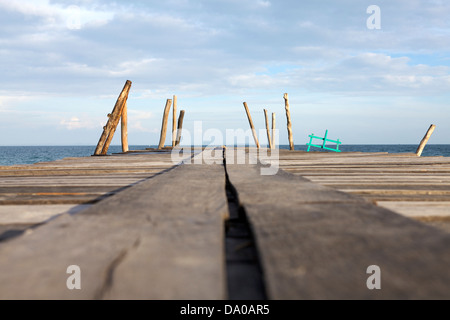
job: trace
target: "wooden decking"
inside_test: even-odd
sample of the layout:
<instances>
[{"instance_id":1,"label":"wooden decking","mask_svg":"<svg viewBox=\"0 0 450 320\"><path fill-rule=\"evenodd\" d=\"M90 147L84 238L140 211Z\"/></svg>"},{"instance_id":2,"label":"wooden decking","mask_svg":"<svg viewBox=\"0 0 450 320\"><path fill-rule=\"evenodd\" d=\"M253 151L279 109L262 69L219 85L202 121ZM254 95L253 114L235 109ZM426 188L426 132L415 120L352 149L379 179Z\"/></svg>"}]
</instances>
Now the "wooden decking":
<instances>
[{"instance_id":1,"label":"wooden decking","mask_svg":"<svg viewBox=\"0 0 450 320\"><path fill-rule=\"evenodd\" d=\"M344 153L338 154L322 153L293 155L282 151L280 159L280 168L288 172L305 177L313 182L362 197L381 207L387 208L403 215L423 221L443 229L450 231L450 158L444 157L418 157L414 154L360 153Z\"/></svg>"},{"instance_id":2,"label":"wooden decking","mask_svg":"<svg viewBox=\"0 0 450 320\"><path fill-rule=\"evenodd\" d=\"M450 214L450 159L441 157L421 158L411 155L348 153L339 154L279 151L280 170L274 175L260 175L270 160L263 156L258 164L237 164L230 149L216 149L214 159L210 153L187 155L185 163L172 160L170 152L145 151L104 157L72 158L34 165L0 168L0 299L225 299L232 298L257 299L450 299L450 235L447 231ZM82 290L68 290L66 268L77 264L82 270ZM382 290L368 290L366 268L376 264L381 268ZM189 164L191 156L201 160Z\"/></svg>"},{"instance_id":3,"label":"wooden decking","mask_svg":"<svg viewBox=\"0 0 450 320\"><path fill-rule=\"evenodd\" d=\"M151 157L138 155L123 157L118 156L106 157L69 158L59 161L18 166L0 167L0 239L7 237L27 228L32 225L38 224L60 214L67 213L73 214L85 209L97 202L141 181L171 168L170 155L161 153L154 153Z\"/></svg>"}]
</instances>

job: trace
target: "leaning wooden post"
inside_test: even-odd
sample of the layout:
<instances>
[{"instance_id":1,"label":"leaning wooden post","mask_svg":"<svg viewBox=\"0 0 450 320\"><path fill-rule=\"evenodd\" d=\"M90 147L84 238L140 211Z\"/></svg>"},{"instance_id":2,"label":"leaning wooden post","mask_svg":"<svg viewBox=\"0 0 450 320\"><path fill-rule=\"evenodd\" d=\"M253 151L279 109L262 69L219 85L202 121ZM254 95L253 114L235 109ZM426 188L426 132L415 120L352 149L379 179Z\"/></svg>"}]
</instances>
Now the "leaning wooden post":
<instances>
[{"instance_id":1,"label":"leaning wooden post","mask_svg":"<svg viewBox=\"0 0 450 320\"><path fill-rule=\"evenodd\" d=\"M125 104L123 108L121 119L121 138L122 148L122 152L128 152L129 150L128 140L127 123L127 102L125 102Z\"/></svg>"},{"instance_id":2,"label":"leaning wooden post","mask_svg":"<svg viewBox=\"0 0 450 320\"><path fill-rule=\"evenodd\" d=\"M269 148L272 149L273 149L272 140L270 132L270 126L268 117L268 113L266 109L264 109L265 119L266 128L268 141L269 143Z\"/></svg>"},{"instance_id":3,"label":"leaning wooden post","mask_svg":"<svg viewBox=\"0 0 450 320\"><path fill-rule=\"evenodd\" d=\"M436 127L433 123L429 128L427 132L421 142L416 152L416 155L420 157L429 139L434 131Z\"/></svg>"},{"instance_id":4,"label":"leaning wooden post","mask_svg":"<svg viewBox=\"0 0 450 320\"><path fill-rule=\"evenodd\" d=\"M249 123L251 128L255 143L258 149L260 148L259 142L257 136L256 131L253 124L251 116L249 111L248 106L246 102L244 102L244 107L246 111Z\"/></svg>"},{"instance_id":5,"label":"leaning wooden post","mask_svg":"<svg viewBox=\"0 0 450 320\"><path fill-rule=\"evenodd\" d=\"M276 128L276 114L274 113L272 113L272 148L274 149L276 147L275 136L276 132L275 134Z\"/></svg>"},{"instance_id":6,"label":"leaning wooden post","mask_svg":"<svg viewBox=\"0 0 450 320\"><path fill-rule=\"evenodd\" d=\"M106 155L108 149L123 111L123 108L128 97L132 82L127 80L122 91L119 96L117 100L113 110L111 114L108 114L108 121L104 128L103 127L103 132L100 138L94 153L95 156L102 155Z\"/></svg>"},{"instance_id":7,"label":"leaning wooden post","mask_svg":"<svg viewBox=\"0 0 450 320\"><path fill-rule=\"evenodd\" d=\"M287 125L288 135L289 140L290 150L294 151L294 145L292 131L292 126L290 113L290 109L289 102L288 93L284 93L285 105L287 121Z\"/></svg>"},{"instance_id":8,"label":"leaning wooden post","mask_svg":"<svg viewBox=\"0 0 450 320\"><path fill-rule=\"evenodd\" d=\"M172 99L167 99L165 108L163 116L162 123L161 131L160 140L159 144L158 149L162 149L164 146L165 141L166 137L167 130L167 126L169 114L172 103Z\"/></svg>"},{"instance_id":9,"label":"leaning wooden post","mask_svg":"<svg viewBox=\"0 0 450 320\"><path fill-rule=\"evenodd\" d=\"M183 122L185 113L185 110L181 110L180 113L178 120L177 135L175 146L178 146L180 144L182 133Z\"/></svg>"},{"instance_id":10,"label":"leaning wooden post","mask_svg":"<svg viewBox=\"0 0 450 320\"><path fill-rule=\"evenodd\" d=\"M172 131L172 147L174 147L176 146L177 128L177 97L175 94L173 97L173 112Z\"/></svg>"}]
</instances>

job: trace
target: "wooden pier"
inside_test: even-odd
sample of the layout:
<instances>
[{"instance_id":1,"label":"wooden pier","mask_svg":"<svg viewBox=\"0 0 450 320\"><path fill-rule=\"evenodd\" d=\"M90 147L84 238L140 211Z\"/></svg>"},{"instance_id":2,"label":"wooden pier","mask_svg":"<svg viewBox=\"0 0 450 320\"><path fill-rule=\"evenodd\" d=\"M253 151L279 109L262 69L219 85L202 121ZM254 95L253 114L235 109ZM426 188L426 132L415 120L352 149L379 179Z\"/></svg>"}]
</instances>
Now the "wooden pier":
<instances>
[{"instance_id":1,"label":"wooden pier","mask_svg":"<svg viewBox=\"0 0 450 320\"><path fill-rule=\"evenodd\" d=\"M126 299L179 300L270 299L274 300L321 299L450 299L450 157L418 157L414 154L307 152L279 150L279 162L262 155L256 164L237 164L234 158L235 148L217 148L213 152L191 153L182 161L173 162L170 150L145 150L98 157L72 158L51 162L0 168L0 299ZM81 290L68 290L66 269L74 264L81 269ZM381 273L381 290L367 288L368 266L379 266ZM261 175L261 169L278 164L281 169L274 175Z\"/></svg>"}]
</instances>

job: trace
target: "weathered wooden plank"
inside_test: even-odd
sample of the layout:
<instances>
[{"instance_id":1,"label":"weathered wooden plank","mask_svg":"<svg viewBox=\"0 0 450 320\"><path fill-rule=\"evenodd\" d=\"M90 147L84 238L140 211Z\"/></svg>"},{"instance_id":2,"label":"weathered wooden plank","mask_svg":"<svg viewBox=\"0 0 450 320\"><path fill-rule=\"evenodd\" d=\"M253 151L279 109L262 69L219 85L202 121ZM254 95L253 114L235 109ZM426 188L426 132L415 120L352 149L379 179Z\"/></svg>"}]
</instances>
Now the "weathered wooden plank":
<instances>
[{"instance_id":1,"label":"weathered wooden plank","mask_svg":"<svg viewBox=\"0 0 450 320\"><path fill-rule=\"evenodd\" d=\"M151 165L160 163L166 165L170 162L171 156L163 155L165 156L157 156L157 155L149 157L149 155L145 155L133 156L131 155L127 157L121 156L114 156L106 157L102 162L101 159L103 158L93 158L74 160L69 160L57 161L45 163L40 162L33 165L29 165L29 167L67 166L76 165L87 165L85 166L94 165L100 165L104 166L113 165L122 165L129 164L144 165L146 164ZM4 167L6 169L13 168L15 167ZM25 168L23 166L19 168Z\"/></svg>"},{"instance_id":2,"label":"weathered wooden plank","mask_svg":"<svg viewBox=\"0 0 450 320\"><path fill-rule=\"evenodd\" d=\"M392 182L394 183L399 182L409 183L407 182L416 183L441 182L446 182L450 181L450 176L428 175L423 175L417 176L406 175L384 176L376 177L364 175L355 175L351 176L341 175L342 176L336 175L328 177L326 176L306 176L302 176L304 177L318 182L343 183L349 183L353 182L358 183L364 182L369 183L373 182L374 183Z\"/></svg>"},{"instance_id":3,"label":"weathered wooden plank","mask_svg":"<svg viewBox=\"0 0 450 320\"><path fill-rule=\"evenodd\" d=\"M359 177L364 176L372 178L380 177L384 178L388 177L394 177L392 173L380 172L363 172L365 173L357 172L344 172L340 173L339 171L333 172L313 172L313 171L305 173L299 172L294 172L290 170L285 170L282 168L280 168L287 172L289 172L295 175L300 175L306 177L344 177L342 176L349 177ZM450 173L440 173L420 172L416 172L415 177L419 177L429 178L435 176L439 178L444 178L450 177ZM395 175L396 179L398 177L411 177L411 172L396 172Z\"/></svg>"},{"instance_id":4,"label":"weathered wooden plank","mask_svg":"<svg viewBox=\"0 0 450 320\"><path fill-rule=\"evenodd\" d=\"M23 176L21 177L30 176L69 176L92 175L97 175L101 174L105 175L109 174L128 173L148 173L150 177L152 173L159 172L172 167L168 166L166 167L153 168L119 169L120 168L112 169L107 168L85 169L78 169L74 168L68 169L37 170L29 170L7 171L0 171L0 177L16 177Z\"/></svg>"},{"instance_id":5,"label":"weathered wooden plank","mask_svg":"<svg viewBox=\"0 0 450 320\"><path fill-rule=\"evenodd\" d=\"M146 179L94 179L91 181L87 179L66 180L66 181L48 179L48 177L40 180L32 177L27 180L9 181L4 179L0 179L0 185L3 187L55 187L63 186L72 187L109 187L118 188L127 186L132 185ZM147 175L145 178L149 178ZM29 178L27 177L21 177L24 178Z\"/></svg>"},{"instance_id":6,"label":"weathered wooden plank","mask_svg":"<svg viewBox=\"0 0 450 320\"><path fill-rule=\"evenodd\" d=\"M280 156L280 162L287 164L299 164L303 163L312 164L312 163L325 164L329 163L330 164L336 163L340 164L353 163L359 163L364 162L376 164L379 163L393 164L412 163L448 164L448 158L439 156L440 157L422 157L420 158L414 155L413 157L397 157L390 155L386 156L382 155L377 156L368 154L369 155L347 155L334 157L330 156L326 156L320 157L312 155L309 157L302 155L295 156L291 156L288 158L283 157L283 155Z\"/></svg>"},{"instance_id":7,"label":"weathered wooden plank","mask_svg":"<svg viewBox=\"0 0 450 320\"><path fill-rule=\"evenodd\" d=\"M377 205L391 210L403 215L413 218L424 218L422 217L435 218L450 217L450 201L438 201L434 202L424 201L377 201Z\"/></svg>"},{"instance_id":8,"label":"weathered wooden plank","mask_svg":"<svg viewBox=\"0 0 450 320\"><path fill-rule=\"evenodd\" d=\"M369 201L373 202L382 201L427 201L431 202L440 201L446 201L449 199L449 195L430 194L432 195L414 194L374 194L370 193L362 194L356 192L350 194L354 194L352 195L363 197Z\"/></svg>"},{"instance_id":9,"label":"weathered wooden plank","mask_svg":"<svg viewBox=\"0 0 450 320\"><path fill-rule=\"evenodd\" d=\"M450 295L450 275L447 266L450 262L450 235L415 221L411 220L347 194L317 185L299 177L280 171L276 176L261 176L258 166L240 165L227 165L227 172L231 182L237 190L241 204L245 209L254 231L264 271L269 298L274 299L428 299L439 298L448 299ZM379 265L382 273L382 290L367 290L366 283L369 276L366 271L370 265Z\"/></svg>"},{"instance_id":10,"label":"weathered wooden plank","mask_svg":"<svg viewBox=\"0 0 450 320\"><path fill-rule=\"evenodd\" d=\"M224 191L225 181L224 168L220 165L184 165L140 183L76 215L63 215L28 233L0 245L0 299L195 299L224 299L225 293L223 219L227 212L227 202ZM66 286L67 275L66 270L69 265L80 265L82 278L82 290L68 290Z\"/></svg>"},{"instance_id":11,"label":"weathered wooden plank","mask_svg":"<svg viewBox=\"0 0 450 320\"><path fill-rule=\"evenodd\" d=\"M169 160L132 162L122 161L109 162L105 161L104 163L99 162L99 163L86 162L80 161L79 163L75 162L67 163L57 163L42 165L34 165L26 167L16 168L9 168L4 170L0 170L0 172L16 171L21 170L39 170L62 169L70 169L74 168L76 169L80 168L91 169L120 169L126 167L131 168L149 168L149 169L161 167L169 167L174 165L177 163L171 163L170 158Z\"/></svg>"},{"instance_id":12,"label":"weathered wooden plank","mask_svg":"<svg viewBox=\"0 0 450 320\"><path fill-rule=\"evenodd\" d=\"M322 182L323 185L330 186L337 189L347 192L374 193L387 193L406 194L410 194L412 193L417 194L421 193L426 194L450 194L450 184L425 184L411 183L407 184L391 183L374 184L350 183L341 184L336 183L332 184Z\"/></svg>"},{"instance_id":13,"label":"weathered wooden plank","mask_svg":"<svg viewBox=\"0 0 450 320\"><path fill-rule=\"evenodd\" d=\"M0 225L7 225L36 224L43 223L49 219L58 215L67 213L70 214L75 214L90 207L90 205L43 205L39 206L21 205L15 206L0 206Z\"/></svg>"},{"instance_id":14,"label":"weathered wooden plank","mask_svg":"<svg viewBox=\"0 0 450 320\"><path fill-rule=\"evenodd\" d=\"M370 174L383 175L390 174L388 175L407 174L430 174L428 173L437 174L450 174L450 170L428 169L413 168L407 169L379 169L353 168L355 169L346 168L338 169L340 168L329 169L325 168L315 169L300 169L284 170L286 171L303 175L316 175L314 174L326 175L339 174L337 175L350 174Z\"/></svg>"},{"instance_id":15,"label":"weathered wooden plank","mask_svg":"<svg viewBox=\"0 0 450 320\"><path fill-rule=\"evenodd\" d=\"M444 219L440 218L439 219L423 217L417 217L419 218L414 218L436 228L446 232L450 233L450 221L448 218Z\"/></svg>"},{"instance_id":16,"label":"weathered wooden plank","mask_svg":"<svg viewBox=\"0 0 450 320\"><path fill-rule=\"evenodd\" d=\"M123 187L109 186L71 186L66 185L54 186L27 186L13 187L3 186L0 181L0 196L21 195L59 195L82 194L104 194L110 192L117 192L124 188Z\"/></svg>"},{"instance_id":17,"label":"weathered wooden plank","mask_svg":"<svg viewBox=\"0 0 450 320\"><path fill-rule=\"evenodd\" d=\"M138 181L146 179L153 176L158 173L127 173L123 174L99 175L59 176L20 176L16 177L12 176L0 177L0 185L12 185L16 184L20 186L25 185L40 185L41 183L46 185L50 184L61 185L67 184L72 185L80 184L84 186L93 183L98 184L102 183L107 186L113 186L116 182L120 185L127 184L131 184Z\"/></svg>"},{"instance_id":18,"label":"weathered wooden plank","mask_svg":"<svg viewBox=\"0 0 450 320\"><path fill-rule=\"evenodd\" d=\"M439 164L415 164L411 163L388 165L364 163L360 163L356 164L327 164L323 165L317 164L318 165L313 164L309 165L304 164L294 165L289 165L289 166L281 164L281 168L288 170L292 169L299 170L332 170L339 169L343 170L350 169L364 169L369 171L372 170L383 170L385 169L393 171L398 170L402 171L410 169L417 169L421 170L428 169L437 170L435 169L450 171L450 164L443 165Z\"/></svg>"},{"instance_id":19,"label":"weathered wooden plank","mask_svg":"<svg viewBox=\"0 0 450 320\"><path fill-rule=\"evenodd\" d=\"M425 188L427 189L434 190L432 189L450 190L450 181L445 182L427 181L421 181L419 182L411 180L409 181L374 181L370 182L356 181L352 182L346 181L321 181L310 179L311 181L322 184L328 186L341 189L350 188L360 188L364 189L368 188L375 189L383 189L387 188L402 189L402 188L415 189Z\"/></svg>"},{"instance_id":20,"label":"weathered wooden plank","mask_svg":"<svg viewBox=\"0 0 450 320\"><path fill-rule=\"evenodd\" d=\"M108 193L103 195L81 195L59 196L52 197L48 196L37 196L39 197L31 196L25 196L6 198L0 197L0 206L7 205L42 205L75 204L93 204L98 202L114 194Z\"/></svg>"},{"instance_id":21,"label":"weathered wooden plank","mask_svg":"<svg viewBox=\"0 0 450 320\"><path fill-rule=\"evenodd\" d=\"M428 196L450 196L450 190L434 190L412 189L387 189L389 188L381 189L353 189L348 188L339 190L353 194L366 195L376 196L391 195L406 195L421 196L419 195Z\"/></svg>"},{"instance_id":22,"label":"weathered wooden plank","mask_svg":"<svg viewBox=\"0 0 450 320\"><path fill-rule=\"evenodd\" d=\"M122 161L118 160L101 162L82 161L78 162L74 161L66 162L57 162L50 164L38 164L31 166L28 168L19 168L22 169L40 169L59 168L82 167L92 168L103 167L112 167L137 166L142 167L161 166L167 166L171 164L170 159L156 159L144 161L145 160L137 161Z\"/></svg>"},{"instance_id":23,"label":"weathered wooden plank","mask_svg":"<svg viewBox=\"0 0 450 320\"><path fill-rule=\"evenodd\" d=\"M422 169L433 169L450 170L450 164L439 164L441 163L433 164L429 163L425 164L406 163L400 164L395 164L389 165L364 163L350 164L351 163L345 164L306 164L294 164L286 165L280 162L280 167L287 170L292 169L303 169L305 170L314 169L317 171L323 169L346 169L361 168L369 170L385 169L396 170L394 169L403 170L411 168Z\"/></svg>"},{"instance_id":24,"label":"weathered wooden plank","mask_svg":"<svg viewBox=\"0 0 450 320\"><path fill-rule=\"evenodd\" d=\"M280 158L281 162L292 163L300 163L300 161L308 163L312 162L323 163L348 163L366 161L370 163L406 163L410 162L415 163L448 163L448 158L440 156L422 157L418 157L414 154L407 156L398 157L393 154L382 155L370 154L347 153L325 154L321 153L316 155L309 153L304 154L297 154L285 156L281 153Z\"/></svg>"},{"instance_id":25,"label":"weathered wooden plank","mask_svg":"<svg viewBox=\"0 0 450 320\"><path fill-rule=\"evenodd\" d=\"M18 224L14 224L2 225L0 223L0 242L4 242L11 239L12 238L17 237L21 235L28 230L30 230L37 225L35 224L29 224L22 223Z\"/></svg>"}]
</instances>

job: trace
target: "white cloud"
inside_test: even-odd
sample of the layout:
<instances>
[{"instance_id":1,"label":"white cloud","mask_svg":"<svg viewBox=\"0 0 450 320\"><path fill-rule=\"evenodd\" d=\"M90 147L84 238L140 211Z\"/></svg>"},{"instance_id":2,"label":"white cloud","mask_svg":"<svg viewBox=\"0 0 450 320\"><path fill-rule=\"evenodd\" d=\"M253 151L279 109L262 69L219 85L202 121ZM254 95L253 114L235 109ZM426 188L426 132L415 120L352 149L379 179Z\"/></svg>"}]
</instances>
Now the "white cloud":
<instances>
[{"instance_id":1,"label":"white cloud","mask_svg":"<svg viewBox=\"0 0 450 320\"><path fill-rule=\"evenodd\" d=\"M382 30L375 31L366 29L366 4L349 0L338 3L328 0L317 2L251 0L247 1L231 0L108 1L104 0L0 0L0 18L2 22L0 33L0 67L2 71L1 85L4 95L16 97L10 100L0 97L0 111L17 112L64 108L67 113L55 115L54 123L68 129L99 128L97 100L109 111L126 79L133 81L131 97L142 109L150 101L158 103L157 121L150 113L136 111L130 106L130 129L147 133L159 120L159 112L165 101L175 93L188 98L189 106L198 112L196 118L218 104L218 119L226 118L224 101L242 100L253 96L263 101L273 92L300 92L304 95L335 95L351 99L355 97L413 97L446 96L450 82L450 36L450 3L436 0L432 2L399 0L395 1L380 0L376 3L382 9ZM39 97L40 105L16 98L21 97ZM212 105L202 100L207 98L213 101ZM83 104L88 101L89 108Z\"/></svg>"},{"instance_id":2,"label":"white cloud","mask_svg":"<svg viewBox=\"0 0 450 320\"><path fill-rule=\"evenodd\" d=\"M0 0L0 6L8 10L13 11L19 12L25 15L32 15L45 17L49 17L56 16L59 11L55 6L51 6L48 0Z\"/></svg>"},{"instance_id":3,"label":"white cloud","mask_svg":"<svg viewBox=\"0 0 450 320\"><path fill-rule=\"evenodd\" d=\"M46 25L38 27L39 29L48 28L59 28L78 29L87 26L101 26L106 24L115 17L113 12L94 9L75 5L63 6L59 4L53 4L48 0L0 0L0 6L9 11L17 12L27 16L35 16L43 19Z\"/></svg>"},{"instance_id":4,"label":"white cloud","mask_svg":"<svg viewBox=\"0 0 450 320\"><path fill-rule=\"evenodd\" d=\"M258 5L262 7L267 8L271 6L271 5L270 1L259 0L257 1L257 5Z\"/></svg>"},{"instance_id":5,"label":"white cloud","mask_svg":"<svg viewBox=\"0 0 450 320\"><path fill-rule=\"evenodd\" d=\"M162 59L147 58L145 59L136 60L130 61L120 62L115 68L114 66L114 70L110 70L109 73L114 76L123 76L131 74L138 74L143 72L147 69L152 67L152 65L156 65L157 63L162 61Z\"/></svg>"},{"instance_id":6,"label":"white cloud","mask_svg":"<svg viewBox=\"0 0 450 320\"><path fill-rule=\"evenodd\" d=\"M104 124L104 123L92 121L94 120L90 118L84 118L80 119L79 117L75 116L74 116L69 119L62 119L59 124L68 130L90 129L95 129L100 128L105 125Z\"/></svg>"},{"instance_id":7,"label":"white cloud","mask_svg":"<svg viewBox=\"0 0 450 320\"><path fill-rule=\"evenodd\" d=\"M144 121L147 120L152 119L154 116L152 112L133 109L131 109L131 104L128 110L128 119L129 129L139 132L153 132L153 130L151 126L148 121Z\"/></svg>"},{"instance_id":8,"label":"white cloud","mask_svg":"<svg viewBox=\"0 0 450 320\"><path fill-rule=\"evenodd\" d=\"M0 91L0 111L7 111L12 112L19 106L23 103L26 103L41 98L41 96L35 95L31 95L27 93L22 92L16 93L13 95L8 94L4 93L3 95Z\"/></svg>"}]
</instances>

